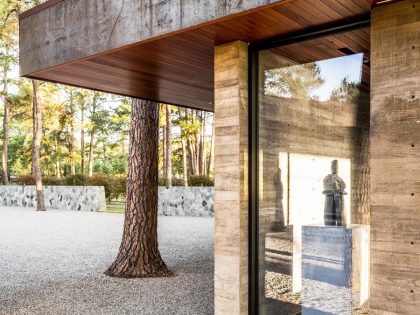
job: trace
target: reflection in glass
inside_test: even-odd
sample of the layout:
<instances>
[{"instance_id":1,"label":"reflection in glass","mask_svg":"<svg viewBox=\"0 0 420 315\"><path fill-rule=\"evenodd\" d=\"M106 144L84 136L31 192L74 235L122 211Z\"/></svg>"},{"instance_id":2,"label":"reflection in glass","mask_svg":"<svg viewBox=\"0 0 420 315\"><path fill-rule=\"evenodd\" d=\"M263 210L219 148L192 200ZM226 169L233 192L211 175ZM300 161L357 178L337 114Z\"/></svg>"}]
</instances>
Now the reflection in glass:
<instances>
[{"instance_id":1,"label":"reflection in glass","mask_svg":"<svg viewBox=\"0 0 420 315\"><path fill-rule=\"evenodd\" d=\"M259 138L259 267L260 313L269 315L290 314L368 314L369 275L369 91L362 79L364 56L359 54L300 64L271 51L260 52Z\"/></svg>"}]
</instances>

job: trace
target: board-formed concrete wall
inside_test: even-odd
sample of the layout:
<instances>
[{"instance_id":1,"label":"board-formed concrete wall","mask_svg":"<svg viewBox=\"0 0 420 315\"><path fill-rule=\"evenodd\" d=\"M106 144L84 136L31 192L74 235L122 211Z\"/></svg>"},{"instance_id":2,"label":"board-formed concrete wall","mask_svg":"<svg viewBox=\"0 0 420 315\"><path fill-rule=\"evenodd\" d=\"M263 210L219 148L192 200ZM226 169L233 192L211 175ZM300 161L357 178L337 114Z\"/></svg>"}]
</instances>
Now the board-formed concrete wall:
<instances>
[{"instance_id":1,"label":"board-formed concrete wall","mask_svg":"<svg viewBox=\"0 0 420 315\"><path fill-rule=\"evenodd\" d=\"M106 211L106 204L104 187L100 186L44 186L45 203L47 208L63 210L88 211ZM0 186L0 206L36 207L36 191L34 186Z\"/></svg>"},{"instance_id":2,"label":"board-formed concrete wall","mask_svg":"<svg viewBox=\"0 0 420 315\"><path fill-rule=\"evenodd\" d=\"M420 88L420 0L407 0L378 7L373 10L371 32L371 129L370 133L371 149L371 302L371 315L418 315L420 308Z\"/></svg>"},{"instance_id":3,"label":"board-formed concrete wall","mask_svg":"<svg viewBox=\"0 0 420 315\"><path fill-rule=\"evenodd\" d=\"M215 158L215 207L216 211L215 220L215 315L248 315L248 253L249 249L248 240L249 227L248 216L248 47L246 43L239 41L215 47L215 149L216 153Z\"/></svg>"},{"instance_id":4,"label":"board-formed concrete wall","mask_svg":"<svg viewBox=\"0 0 420 315\"><path fill-rule=\"evenodd\" d=\"M213 194L213 187L172 187L167 189L166 187L159 187L159 197L158 201L159 215L170 216L181 216L204 217L214 217Z\"/></svg>"},{"instance_id":5,"label":"board-formed concrete wall","mask_svg":"<svg viewBox=\"0 0 420 315\"><path fill-rule=\"evenodd\" d=\"M134 43L143 41L205 23L274 3L282 0L231 0L227 1L213 0L115 0L111 1L95 0L73 0L59 1L50 1L52 5L34 14L22 13L20 25L21 38L20 43L20 65L22 74L27 74L61 64ZM33 36L41 32L43 36Z\"/></svg>"}]
</instances>

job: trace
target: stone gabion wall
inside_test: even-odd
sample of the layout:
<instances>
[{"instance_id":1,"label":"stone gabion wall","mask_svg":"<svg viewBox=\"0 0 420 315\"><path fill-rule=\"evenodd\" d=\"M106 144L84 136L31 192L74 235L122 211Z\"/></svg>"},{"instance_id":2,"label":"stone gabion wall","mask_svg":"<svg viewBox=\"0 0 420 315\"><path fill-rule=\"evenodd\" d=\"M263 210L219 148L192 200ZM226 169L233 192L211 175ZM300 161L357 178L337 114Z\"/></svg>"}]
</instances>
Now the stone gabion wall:
<instances>
[{"instance_id":1,"label":"stone gabion wall","mask_svg":"<svg viewBox=\"0 0 420 315\"><path fill-rule=\"evenodd\" d=\"M63 210L86 211L106 211L106 204L104 187L96 186L44 186L45 203L47 208ZM0 186L0 206L36 207L36 192L34 186Z\"/></svg>"},{"instance_id":2,"label":"stone gabion wall","mask_svg":"<svg viewBox=\"0 0 420 315\"><path fill-rule=\"evenodd\" d=\"M158 203L159 211L159 215L170 216L182 216L205 217L214 217L213 192L213 187L172 187L168 189L165 187L159 187L159 199Z\"/></svg>"},{"instance_id":3,"label":"stone gabion wall","mask_svg":"<svg viewBox=\"0 0 420 315\"><path fill-rule=\"evenodd\" d=\"M213 194L213 187L172 187L168 189L165 187L159 187L159 199L158 203L159 215L169 216L214 217ZM52 209L80 211L106 211L106 202L104 188L97 186L44 186L44 191L46 207ZM34 186L0 186L0 206L32 207L36 207L36 194Z\"/></svg>"}]
</instances>

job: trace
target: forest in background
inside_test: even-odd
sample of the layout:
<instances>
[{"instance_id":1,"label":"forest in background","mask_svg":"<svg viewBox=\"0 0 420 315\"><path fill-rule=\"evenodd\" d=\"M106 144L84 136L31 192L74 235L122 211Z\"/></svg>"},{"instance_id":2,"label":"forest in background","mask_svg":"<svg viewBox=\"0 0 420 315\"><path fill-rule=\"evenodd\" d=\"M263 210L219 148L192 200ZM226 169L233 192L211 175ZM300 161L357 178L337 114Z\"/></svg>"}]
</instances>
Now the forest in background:
<instances>
[{"instance_id":1,"label":"forest in background","mask_svg":"<svg viewBox=\"0 0 420 315\"><path fill-rule=\"evenodd\" d=\"M131 99L119 96L46 82L35 82L18 76L19 45L18 40L18 17L20 12L45 1L31 1L5 0L0 3L0 31L1 117L2 182L7 185L10 180L26 183L33 174L32 158L34 147L33 143L35 122L33 108L34 101L38 101L42 107L42 138L39 150L42 175L50 182L54 182L53 178L60 179L64 177L92 177L99 174L125 177L127 169ZM211 185L213 176L214 142L212 125L213 119L212 113L160 104L159 176L161 185ZM35 85L38 91L34 97Z\"/></svg>"},{"instance_id":2,"label":"forest in background","mask_svg":"<svg viewBox=\"0 0 420 315\"><path fill-rule=\"evenodd\" d=\"M131 99L119 96L46 82L39 82L19 77L17 73L18 65L18 17L20 12L44 1L3 0L0 4L0 36L1 110L0 114L3 122L0 132L3 140L1 144L2 154L2 182L7 185L9 178L22 177L21 183L29 183L25 177L34 175L33 157L38 150L40 157L39 162L42 175L51 183L62 177L70 177L69 182L75 182L74 176L89 177L102 174L124 177L127 171ZM213 113L160 104L159 176L161 185L212 185L214 173L214 156ZM318 100L316 92L325 82L318 62L265 70L264 92L269 96L312 100ZM329 100L345 104L358 101L361 82L352 81L345 77L340 84L329 95ZM43 109L41 142L39 148L35 145L36 131L34 104L39 103ZM40 90L34 95L34 88Z\"/></svg>"}]
</instances>

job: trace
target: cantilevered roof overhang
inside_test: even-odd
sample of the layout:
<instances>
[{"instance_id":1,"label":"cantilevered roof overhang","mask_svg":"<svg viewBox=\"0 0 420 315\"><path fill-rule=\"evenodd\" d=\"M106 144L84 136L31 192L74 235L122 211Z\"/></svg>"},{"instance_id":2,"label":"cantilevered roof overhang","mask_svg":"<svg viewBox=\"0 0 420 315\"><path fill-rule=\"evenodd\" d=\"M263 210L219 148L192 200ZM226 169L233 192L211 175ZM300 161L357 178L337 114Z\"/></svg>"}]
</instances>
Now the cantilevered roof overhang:
<instances>
[{"instance_id":1,"label":"cantilevered roof overhang","mask_svg":"<svg viewBox=\"0 0 420 315\"><path fill-rule=\"evenodd\" d=\"M167 103L212 111L214 99L214 80L213 57L214 46L237 40L253 42L300 31L365 15L371 11L372 4L371 0L223 0L107 0L51 0L20 15L20 59L21 75L34 78ZM333 57L343 55L341 48L346 47L369 54L369 29L350 35L333 36L312 44L320 45L323 54L318 57ZM303 46L297 46L295 51L282 51L282 54L301 54L301 61L309 60L313 53Z\"/></svg>"}]
</instances>

